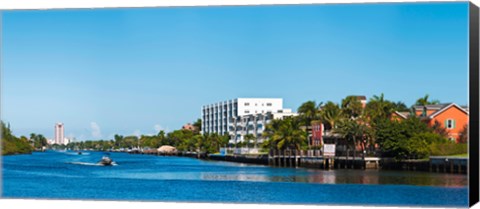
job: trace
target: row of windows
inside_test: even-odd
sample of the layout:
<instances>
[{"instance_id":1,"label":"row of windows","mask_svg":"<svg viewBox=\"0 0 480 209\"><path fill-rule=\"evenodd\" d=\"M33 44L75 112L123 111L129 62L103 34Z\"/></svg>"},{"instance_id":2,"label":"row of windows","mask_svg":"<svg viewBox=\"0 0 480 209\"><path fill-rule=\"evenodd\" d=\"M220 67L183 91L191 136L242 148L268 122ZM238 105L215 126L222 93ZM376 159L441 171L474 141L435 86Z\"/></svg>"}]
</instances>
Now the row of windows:
<instances>
[{"instance_id":1,"label":"row of windows","mask_svg":"<svg viewBox=\"0 0 480 209\"><path fill-rule=\"evenodd\" d=\"M244 113L248 114L251 112L249 110L245 110ZM262 109L261 113L265 113L264 109L263 111ZM272 113L272 111L267 111L267 113ZM255 113L258 113L258 111L255 111Z\"/></svg>"},{"instance_id":2,"label":"row of windows","mask_svg":"<svg viewBox=\"0 0 480 209\"><path fill-rule=\"evenodd\" d=\"M250 106L250 103L247 102L243 104L246 106ZM272 103L267 103L266 102L266 106L272 106ZM257 103L255 103L255 106L257 106ZM265 104L263 103L262 104L263 107Z\"/></svg>"}]
</instances>

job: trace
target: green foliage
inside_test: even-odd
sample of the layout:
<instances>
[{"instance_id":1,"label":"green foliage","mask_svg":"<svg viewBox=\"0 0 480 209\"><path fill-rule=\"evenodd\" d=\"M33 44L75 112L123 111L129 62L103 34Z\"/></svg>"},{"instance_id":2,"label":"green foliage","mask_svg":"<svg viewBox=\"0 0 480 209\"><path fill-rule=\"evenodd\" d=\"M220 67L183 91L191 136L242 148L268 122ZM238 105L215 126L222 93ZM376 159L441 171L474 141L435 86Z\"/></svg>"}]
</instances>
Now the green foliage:
<instances>
[{"instance_id":1,"label":"green foliage","mask_svg":"<svg viewBox=\"0 0 480 209\"><path fill-rule=\"evenodd\" d=\"M306 147L307 143L306 133L300 127L301 123L299 119L295 117L290 118L286 118L282 120L274 120L266 126L266 130L263 135L269 138L264 142L263 146L281 150L286 149L301 149Z\"/></svg>"},{"instance_id":2,"label":"green foliage","mask_svg":"<svg viewBox=\"0 0 480 209\"><path fill-rule=\"evenodd\" d=\"M315 101L308 101L304 103L297 109L300 116L299 116L305 126L310 126L311 121L317 119L318 119L318 109Z\"/></svg>"},{"instance_id":3,"label":"green foliage","mask_svg":"<svg viewBox=\"0 0 480 209\"><path fill-rule=\"evenodd\" d=\"M439 104L440 102L439 100L435 100L431 101L429 100L429 96L427 93L424 97L420 98L416 101L415 105L420 106L435 104Z\"/></svg>"},{"instance_id":4,"label":"green foliage","mask_svg":"<svg viewBox=\"0 0 480 209\"><path fill-rule=\"evenodd\" d=\"M395 103L389 101L384 99L384 95L383 93L379 96L374 95L366 105L365 110L365 114L371 121L375 121L384 119L388 119L395 110L396 106Z\"/></svg>"},{"instance_id":5,"label":"green foliage","mask_svg":"<svg viewBox=\"0 0 480 209\"><path fill-rule=\"evenodd\" d=\"M34 133L31 133L30 136L30 141L32 141L34 145L33 145L35 149L42 149L44 147L48 146L47 140L44 136L40 134L38 135Z\"/></svg>"},{"instance_id":6,"label":"green foliage","mask_svg":"<svg viewBox=\"0 0 480 209\"><path fill-rule=\"evenodd\" d=\"M343 113L345 117L354 119L355 118L359 117L363 112L363 108L361 103L357 96L347 96L346 98L342 100L341 107L342 113Z\"/></svg>"},{"instance_id":7,"label":"green foliage","mask_svg":"<svg viewBox=\"0 0 480 209\"><path fill-rule=\"evenodd\" d=\"M400 152L395 156L396 158L405 159L420 159L428 156L430 151L428 146L428 142L419 138L415 137L409 138L401 143L400 146Z\"/></svg>"},{"instance_id":8,"label":"green foliage","mask_svg":"<svg viewBox=\"0 0 480 209\"><path fill-rule=\"evenodd\" d=\"M433 156L441 156L456 155L468 153L468 144L462 143L458 144L452 143L448 142L450 143L432 144L429 146L430 150L430 155Z\"/></svg>"},{"instance_id":9,"label":"green foliage","mask_svg":"<svg viewBox=\"0 0 480 209\"><path fill-rule=\"evenodd\" d=\"M435 133L432 128L429 127L419 119L415 117L412 117L400 122L388 120L384 120L376 124L375 131L375 136L381 148L383 155L387 157L392 157L399 159L423 158L428 156L437 151L431 149L441 148L445 144L449 143L447 139L439 134Z\"/></svg>"},{"instance_id":10,"label":"green foliage","mask_svg":"<svg viewBox=\"0 0 480 209\"><path fill-rule=\"evenodd\" d=\"M400 102L393 103L393 105L394 111L405 112L411 111L410 110L406 105L405 103L398 101Z\"/></svg>"},{"instance_id":11,"label":"green foliage","mask_svg":"<svg viewBox=\"0 0 480 209\"><path fill-rule=\"evenodd\" d=\"M31 153L33 150L33 148L26 137L16 138L12 133L10 127L5 125L4 121L0 121L2 130L1 131L2 155L23 154Z\"/></svg>"},{"instance_id":12,"label":"green foliage","mask_svg":"<svg viewBox=\"0 0 480 209\"><path fill-rule=\"evenodd\" d=\"M418 133L413 136L412 139L419 141L424 141L428 143L429 144L438 144L449 143L448 139L436 133L428 132L424 132L422 133Z\"/></svg>"},{"instance_id":13,"label":"green foliage","mask_svg":"<svg viewBox=\"0 0 480 209\"><path fill-rule=\"evenodd\" d=\"M193 125L195 127L195 131L193 131L197 134L199 134L202 129L202 120L200 119L196 119L198 120L194 122Z\"/></svg>"},{"instance_id":14,"label":"green foliage","mask_svg":"<svg viewBox=\"0 0 480 209\"><path fill-rule=\"evenodd\" d=\"M166 135L164 131L160 131L157 135L141 135L140 137L134 136L128 136L114 135L114 140L108 140L86 141L70 143L67 148L74 149L82 149L105 150L124 148L124 149L145 148L157 149L161 146L166 145L174 146L180 151L197 151L209 153L213 153L218 152L220 148L226 146L229 140L229 136L223 136L216 134L210 134L200 135L197 131L185 130L174 130Z\"/></svg>"},{"instance_id":15,"label":"green foliage","mask_svg":"<svg viewBox=\"0 0 480 209\"><path fill-rule=\"evenodd\" d=\"M319 112L320 117L321 121L327 125L325 128L326 130L330 130L335 128L335 124L342 118L342 112L339 106L333 102L329 101L323 106L321 108Z\"/></svg>"}]
</instances>

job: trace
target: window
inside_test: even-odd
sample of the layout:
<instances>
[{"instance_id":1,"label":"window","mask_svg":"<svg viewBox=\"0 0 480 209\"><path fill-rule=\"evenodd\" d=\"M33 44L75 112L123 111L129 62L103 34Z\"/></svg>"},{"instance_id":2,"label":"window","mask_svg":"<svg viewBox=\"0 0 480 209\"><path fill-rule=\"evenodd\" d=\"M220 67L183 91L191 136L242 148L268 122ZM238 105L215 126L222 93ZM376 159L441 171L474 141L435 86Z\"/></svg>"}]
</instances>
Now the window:
<instances>
[{"instance_id":1,"label":"window","mask_svg":"<svg viewBox=\"0 0 480 209\"><path fill-rule=\"evenodd\" d=\"M455 142L457 140L453 137L449 137L449 140L453 142Z\"/></svg>"},{"instance_id":2,"label":"window","mask_svg":"<svg viewBox=\"0 0 480 209\"><path fill-rule=\"evenodd\" d=\"M247 110L245 110L245 113L248 114L250 112Z\"/></svg>"},{"instance_id":3,"label":"window","mask_svg":"<svg viewBox=\"0 0 480 209\"><path fill-rule=\"evenodd\" d=\"M245 106L249 106L251 104L247 103L244 103Z\"/></svg>"},{"instance_id":4,"label":"window","mask_svg":"<svg viewBox=\"0 0 480 209\"><path fill-rule=\"evenodd\" d=\"M445 119L445 127L448 129L454 129L455 127L455 120L451 119L447 119L446 121Z\"/></svg>"},{"instance_id":5,"label":"window","mask_svg":"<svg viewBox=\"0 0 480 209\"><path fill-rule=\"evenodd\" d=\"M272 106L272 103L267 103L267 106Z\"/></svg>"}]
</instances>

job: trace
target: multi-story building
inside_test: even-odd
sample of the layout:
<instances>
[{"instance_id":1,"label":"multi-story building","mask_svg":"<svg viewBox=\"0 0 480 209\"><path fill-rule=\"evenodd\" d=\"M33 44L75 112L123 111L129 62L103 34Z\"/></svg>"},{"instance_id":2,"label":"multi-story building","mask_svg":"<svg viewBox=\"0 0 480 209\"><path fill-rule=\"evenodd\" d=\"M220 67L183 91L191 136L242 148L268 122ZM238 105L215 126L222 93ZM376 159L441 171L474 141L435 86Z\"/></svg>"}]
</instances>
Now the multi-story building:
<instances>
[{"instance_id":1,"label":"multi-story building","mask_svg":"<svg viewBox=\"0 0 480 209\"><path fill-rule=\"evenodd\" d=\"M55 126L55 133L54 137L55 136L54 140L55 144L64 144L65 140L64 135L64 127L63 123L56 123Z\"/></svg>"},{"instance_id":2,"label":"multi-story building","mask_svg":"<svg viewBox=\"0 0 480 209\"><path fill-rule=\"evenodd\" d=\"M229 100L208 105L202 106L202 133L216 133L224 135L229 135L232 143L242 142L245 135L250 134L254 135L257 139L258 142L263 141L262 134L266 124L270 122L273 119L278 119L287 116L296 115L289 109L283 109L283 99L279 98L236 98L238 99Z\"/></svg>"}]
</instances>

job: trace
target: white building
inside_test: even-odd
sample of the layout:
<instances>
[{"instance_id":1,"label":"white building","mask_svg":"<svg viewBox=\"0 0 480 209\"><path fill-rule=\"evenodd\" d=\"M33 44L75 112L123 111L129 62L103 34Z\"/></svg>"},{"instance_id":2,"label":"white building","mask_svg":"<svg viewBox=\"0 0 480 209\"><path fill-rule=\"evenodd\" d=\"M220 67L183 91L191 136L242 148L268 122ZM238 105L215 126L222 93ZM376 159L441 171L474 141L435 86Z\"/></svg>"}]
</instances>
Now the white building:
<instances>
[{"instance_id":1,"label":"white building","mask_svg":"<svg viewBox=\"0 0 480 209\"><path fill-rule=\"evenodd\" d=\"M64 144L65 140L64 133L64 127L63 123L56 123L55 126L54 143L57 144Z\"/></svg>"},{"instance_id":2,"label":"white building","mask_svg":"<svg viewBox=\"0 0 480 209\"><path fill-rule=\"evenodd\" d=\"M71 141L69 138L64 138L63 145L68 145Z\"/></svg>"},{"instance_id":3,"label":"white building","mask_svg":"<svg viewBox=\"0 0 480 209\"><path fill-rule=\"evenodd\" d=\"M273 119L278 119L287 116L297 115L290 110L292 109L283 109L283 99L279 98L239 98L231 100L225 101L203 106L202 109L202 133L216 133L230 136L230 143L242 142L245 135L250 134L256 136L259 143L263 141L262 134L266 125Z\"/></svg>"}]
</instances>

